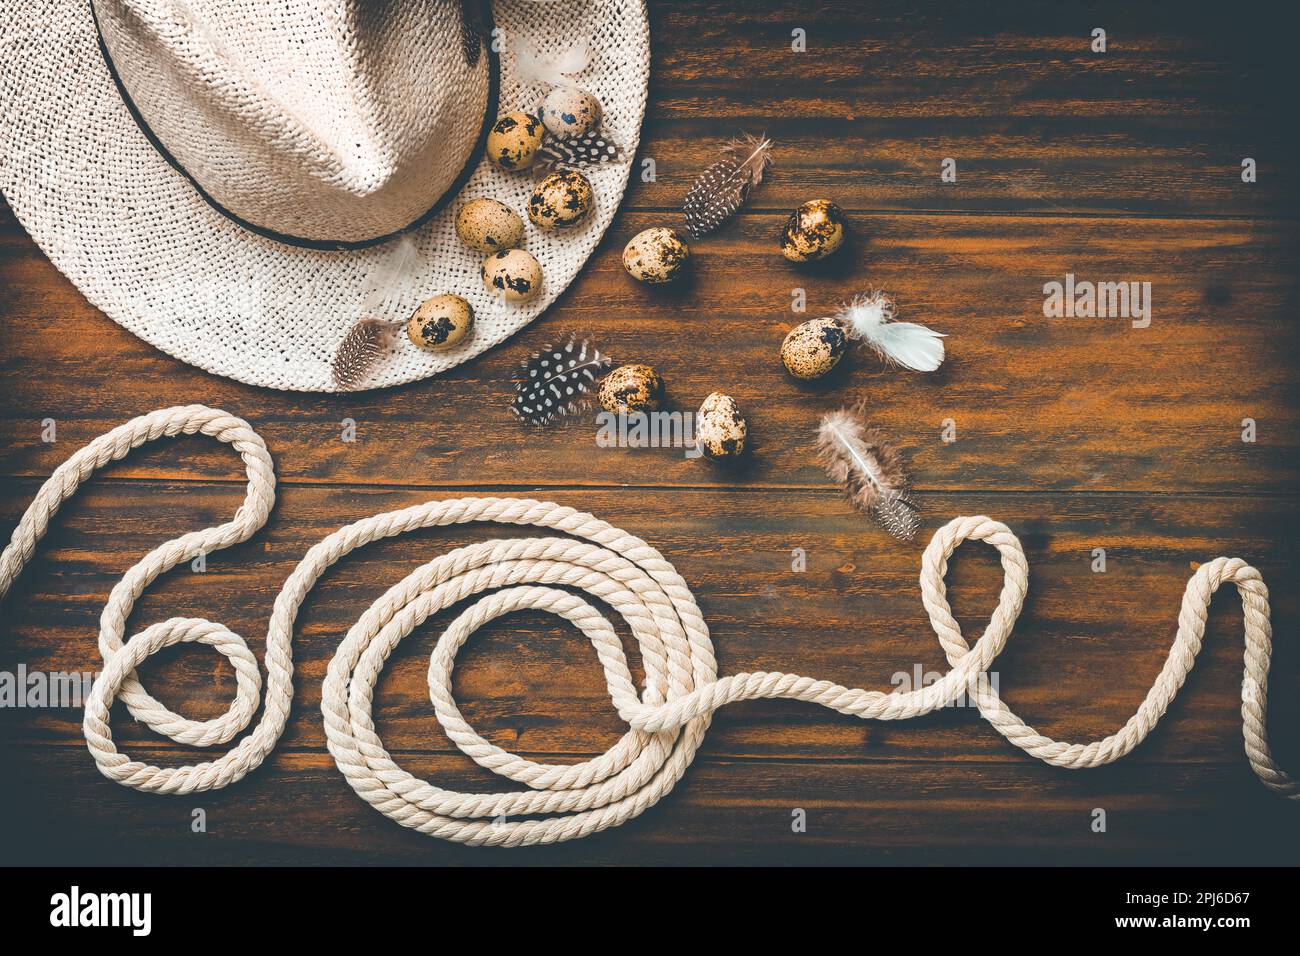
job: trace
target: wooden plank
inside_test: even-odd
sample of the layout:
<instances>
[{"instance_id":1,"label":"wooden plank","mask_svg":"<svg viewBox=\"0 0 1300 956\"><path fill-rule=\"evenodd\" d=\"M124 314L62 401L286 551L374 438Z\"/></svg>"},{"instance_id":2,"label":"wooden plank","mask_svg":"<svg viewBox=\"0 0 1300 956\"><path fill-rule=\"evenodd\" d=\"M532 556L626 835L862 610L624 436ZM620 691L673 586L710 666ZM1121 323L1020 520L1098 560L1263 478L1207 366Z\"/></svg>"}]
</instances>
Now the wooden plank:
<instances>
[{"instance_id":1,"label":"wooden plank","mask_svg":"<svg viewBox=\"0 0 1300 956\"><path fill-rule=\"evenodd\" d=\"M646 124L638 160L655 159L654 182L635 181L625 199L625 210L666 212L679 225L682 199L697 173L717 158L721 145L742 131L763 132L774 139L775 167L750 203L750 211L784 215L809 198L830 197L846 209L860 212L937 211L1056 215L1251 216L1293 216L1300 212L1300 193L1282 170L1294 131L1265 119L1246 130L1241 117L1172 119L1060 116L1037 118L1031 128L1019 117L894 117L867 120L857 117L813 115L773 116L739 110L723 119L688 119L685 106L682 117L653 117ZM1254 157L1260 171L1254 184L1241 182L1241 160ZM688 108L713 116L726 113L713 97L708 103L692 102ZM947 157L956 161L957 182L943 182L940 165Z\"/></svg>"},{"instance_id":2,"label":"wooden plank","mask_svg":"<svg viewBox=\"0 0 1300 956\"><path fill-rule=\"evenodd\" d=\"M1075 9L1009 4L986 10L951 1L920 12L910 3L862 4L840 0L775 12L766 6L678 1L653 8L651 30L658 41L652 102L697 117L705 114L681 101L694 90L726 95L752 109L786 115L818 115L818 110L874 118L896 115L940 116L1144 115L1263 113L1288 96L1265 82L1285 75L1289 64L1268 54L1287 50L1286 35L1261 29L1267 20L1249 21L1226 9L1157 4L1143 10L1117 1L1091 5L1086 19ZM1107 51L1091 50L1093 27L1106 28ZM806 32L806 53L792 50L792 29Z\"/></svg>"},{"instance_id":3,"label":"wooden plank","mask_svg":"<svg viewBox=\"0 0 1300 956\"><path fill-rule=\"evenodd\" d=\"M750 215L723 236L697 244L694 273L686 286L660 291L638 286L622 270L618 255L627 237L658 220L649 214L623 215L573 287L543 320L495 350L428 383L355 396L279 395L229 382L167 360L94 312L25 240L0 245L0 311L25 318L0 329L0 471L45 476L79 444L142 411L202 400L248 417L270 445L283 478L296 481L434 486L613 485L650 480L668 486L824 485L810 448L822 413L865 397L874 420L908 451L921 488L1286 492L1300 479L1297 340L1278 331L1294 309L1293 278L1298 268L1295 222L1046 219L950 216L879 216L854 220L863 238L840 258L799 270L775 253L776 219ZM750 419L753 453L742 469L718 469L672 449L597 449L592 418L541 431L526 430L511 416L509 380L519 359L571 327L592 332L617 361L649 361L668 381L670 408L690 411L713 389L734 394ZM824 314L863 288L884 287L897 296L905 316L949 333L949 358L941 372L926 376L886 370L870 356L854 356L822 384L800 387L786 377L777 358L780 341L797 318L789 309L795 287L807 289L807 317ZM1151 281L1151 327L1135 330L1128 319L1044 319L1043 285L1069 274L1093 281ZM144 452L121 467L122 475L208 478L235 475L231 453L208 441L186 441L169 453ZM39 441L45 418L59 422L58 444ZM344 417L358 422L357 443L339 441ZM1240 440L1245 417L1257 419L1257 442ZM946 418L956 425L956 443L940 440Z\"/></svg>"},{"instance_id":4,"label":"wooden plank","mask_svg":"<svg viewBox=\"0 0 1300 956\"><path fill-rule=\"evenodd\" d=\"M351 791L327 754L278 751L255 774L226 790L173 798L142 794L105 781L82 750L19 746L8 751L18 776L3 798L11 811L0 817L0 837L9 863L103 863L231 865L320 864L510 865L816 863L894 864L901 863L1058 863L1066 857L1074 864L1289 864L1300 847L1291 806L1229 768L1166 767L1154 779L1147 768L1133 764L1108 768L1091 777L1043 768L1026 780L998 765L900 764L866 761L829 766L801 763L753 764L698 757L674 791L636 820L578 842L519 850L460 847L407 831L376 813ZM481 787L480 773L463 758L434 756L411 761L410 769L451 788ZM792 833L792 812L805 810L808 832ZM205 810L207 833L192 833L193 810ZM1093 833L1091 825L1097 808L1106 810L1106 833ZM145 760L167 756L146 750Z\"/></svg>"},{"instance_id":5,"label":"wooden plank","mask_svg":"<svg viewBox=\"0 0 1300 956\"><path fill-rule=\"evenodd\" d=\"M904 675L941 673L947 667L920 605L915 575L929 531L958 513L988 513L1006 522L1023 539L1031 569L1031 599L997 666L999 685L1011 706L1048 736L1083 741L1111 734L1134 712L1165 660L1190 565L1226 553L1255 562L1273 591L1275 633L1293 634L1300 619L1295 540L1300 540L1300 501L1232 497L924 494L925 529L915 545L894 544L830 493L678 491L668 495L628 491L547 491L554 500L592 511L657 546L691 584L712 632L721 671L784 670L886 691ZM97 667L94 634L107 591L130 562L168 537L226 518L239 497L230 486L116 481L97 483L72 503L7 601L0 636L0 670L83 671ZM612 709L594 653L571 630L540 614L522 614L493 623L464 650L455 680L468 719L498 744L536 755L589 756L611 745L625 728ZM209 556L206 574L175 570L144 594L131 631L170 616L201 616L230 625L261 654L267 618L279 587L307 548L343 522L424 501L424 491L286 487L269 527L248 544ZM1018 775L1034 765L964 706L899 724L854 721L810 705L754 701L719 712L706 744L712 757L734 759L996 762ZM282 746L313 751L324 747L318 696L328 660L355 618L405 572L449 548L516 530L473 526L429 531L370 546L330 571L302 613L295 639L295 715ZM1201 660L1167 721L1128 762L1225 764L1245 770L1240 734L1241 624L1235 593L1216 596ZM438 615L400 645L384 673L377 696L380 733L395 751L454 751L432 717L426 686L427 655L460 606ZM217 716L233 692L233 674L214 654L175 648L143 672L167 704L193 716ZM949 582L955 612L974 638L994 606L1001 579L994 552L970 545L955 556ZM1300 737L1288 731L1300 710L1300 654L1292 641L1277 641L1271 719L1279 761L1300 767ZM0 730L12 739L80 747L79 710L0 710ZM119 718L115 727L127 749L160 744L149 730ZM33 482L10 482L3 514L17 514ZM1107 549L1107 572L1092 573L1093 548ZM807 571L792 572L791 554L805 548Z\"/></svg>"},{"instance_id":6,"label":"wooden plank","mask_svg":"<svg viewBox=\"0 0 1300 956\"><path fill-rule=\"evenodd\" d=\"M1285 106L1285 30L1272 35L1224 9L1135 10L1131 4L1107 3L1091 6L1085 19L1076 10L1003 4L996 10L943 3L922 13L898 4L827 3L788 11L695 3L655 5L652 26L658 60L643 154L656 158L658 181L634 194L632 202L676 208L693 172L711 159L716 142L740 129L767 130L779 143L777 171L755 200L760 208L787 209L816 193L860 209L969 209L1295 215L1299 192L1281 171L1295 145L1295 129L1272 120ZM1270 171L1252 185L1241 183L1241 160L1248 155ZM944 156L958 159L958 183L941 183L938 164ZM1108 30L1105 54L1090 50L1095 25ZM807 51L791 50L793 29L805 31Z\"/></svg>"}]
</instances>

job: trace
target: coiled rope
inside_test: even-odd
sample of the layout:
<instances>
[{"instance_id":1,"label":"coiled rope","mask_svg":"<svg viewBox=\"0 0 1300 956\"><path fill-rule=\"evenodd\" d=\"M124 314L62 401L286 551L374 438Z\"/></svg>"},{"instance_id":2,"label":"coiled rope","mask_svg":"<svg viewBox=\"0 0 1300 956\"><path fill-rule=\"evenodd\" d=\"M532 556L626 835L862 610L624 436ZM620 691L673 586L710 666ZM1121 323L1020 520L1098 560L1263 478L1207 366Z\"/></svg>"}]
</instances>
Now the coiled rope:
<instances>
[{"instance_id":1,"label":"coiled rope","mask_svg":"<svg viewBox=\"0 0 1300 956\"><path fill-rule=\"evenodd\" d=\"M223 787L243 778L270 753L286 724L292 697L291 636L297 610L324 571L358 546L421 528L478 521L539 527L571 536L490 541L454 550L413 571L376 601L351 628L328 668L321 701L329 749L351 786L369 804L403 825L441 838L474 845L530 845L574 839L623 823L653 805L675 785L696 753L715 710L732 701L779 697L811 702L863 719L899 720L924 715L967 693L987 720L1016 747L1056 767L1085 768L1107 764L1128 753L1151 732L1184 682L1200 649L1211 596L1223 582L1235 583L1243 601L1246 650L1242 712L1247 759L1265 786L1296 800L1300 787L1273 762L1265 730L1271 643L1267 590L1258 572L1238 558L1218 558L1199 567L1187 584L1173 645L1160 673L1139 709L1115 735L1086 744L1069 744L1040 735L1011 712L982 675L1006 644L1026 596L1028 569L1021 543L1005 525L982 516L955 518L936 532L922 556L921 597L951 668L938 682L916 690L881 693L783 673L742 673L719 678L707 627L690 590L669 562L642 540L572 508L532 500L466 497L375 515L337 530L309 550L277 596L267 635L268 682L263 716L246 738L218 759L172 769L132 760L115 747L108 721L111 702L120 696L134 717L174 741L204 747L227 743L248 726L257 708L261 682L256 659L243 639L218 623L172 617L123 641L126 620L139 596L157 576L180 563L247 540L265 523L274 501L273 463L263 441L244 421L215 409L194 405L154 411L100 436L61 465L35 496L0 558L0 599L32 555L53 514L92 472L156 437L201 433L232 445L241 455L249 477L245 500L230 522L170 540L147 554L114 586L101 618L99 645L105 665L85 704L84 733L102 774L135 789L161 793L187 793ZM631 728L609 751L592 760L562 766L535 762L495 747L466 724L450 692L455 654L477 628L503 614L522 609L550 611L573 623L592 642L605 673L612 703ZM435 713L452 741L475 762L530 789L510 794L473 794L444 790L401 769L384 749L371 719L374 685L387 657L402 638L439 610L484 591L441 635L431 657L428 680ZM183 641L209 644L232 662L238 682L229 712L198 723L172 713L142 688L134 669L158 649ZM998 603L982 636L970 647L950 611L944 581L949 556L965 540L985 541L999 551L1005 578ZM640 647L647 686L638 694L618 636L606 618L588 602L557 584L592 594L624 617Z\"/></svg>"}]
</instances>

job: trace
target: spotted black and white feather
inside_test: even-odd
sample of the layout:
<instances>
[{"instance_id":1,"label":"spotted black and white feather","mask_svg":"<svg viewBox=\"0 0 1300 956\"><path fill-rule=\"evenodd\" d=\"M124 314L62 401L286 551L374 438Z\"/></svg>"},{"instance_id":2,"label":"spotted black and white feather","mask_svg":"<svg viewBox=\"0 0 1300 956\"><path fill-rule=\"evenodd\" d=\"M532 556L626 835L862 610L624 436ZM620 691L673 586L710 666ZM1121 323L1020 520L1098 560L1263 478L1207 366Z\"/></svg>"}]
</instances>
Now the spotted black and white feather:
<instances>
[{"instance_id":1,"label":"spotted black and white feather","mask_svg":"<svg viewBox=\"0 0 1300 956\"><path fill-rule=\"evenodd\" d=\"M581 135L565 138L548 136L536 155L532 168L539 173L548 173L560 170L584 170L624 162L625 154L621 147L603 131L592 131Z\"/></svg>"},{"instance_id":2,"label":"spotted black and white feather","mask_svg":"<svg viewBox=\"0 0 1300 956\"><path fill-rule=\"evenodd\" d=\"M597 381L610 365L610 359L585 340L572 335L564 345L545 347L523 362L515 381L516 394L512 406L514 413L528 424L545 425L557 417L574 413L587 405Z\"/></svg>"},{"instance_id":3,"label":"spotted black and white feather","mask_svg":"<svg viewBox=\"0 0 1300 956\"><path fill-rule=\"evenodd\" d=\"M822 420L818 436L818 456L831 478L841 484L853 505L874 518L894 537L907 541L914 539L919 527L919 509L912 496L910 480L905 472L901 455L877 429L869 428L858 410L841 410L826 415Z\"/></svg>"},{"instance_id":4,"label":"spotted black and white feather","mask_svg":"<svg viewBox=\"0 0 1300 956\"><path fill-rule=\"evenodd\" d=\"M683 208L687 229L691 237L698 239L717 228L733 216L747 200L752 190L762 182L765 173L772 163L770 138L747 135L733 140L723 148L724 158L706 168L695 181L686 197Z\"/></svg>"}]
</instances>

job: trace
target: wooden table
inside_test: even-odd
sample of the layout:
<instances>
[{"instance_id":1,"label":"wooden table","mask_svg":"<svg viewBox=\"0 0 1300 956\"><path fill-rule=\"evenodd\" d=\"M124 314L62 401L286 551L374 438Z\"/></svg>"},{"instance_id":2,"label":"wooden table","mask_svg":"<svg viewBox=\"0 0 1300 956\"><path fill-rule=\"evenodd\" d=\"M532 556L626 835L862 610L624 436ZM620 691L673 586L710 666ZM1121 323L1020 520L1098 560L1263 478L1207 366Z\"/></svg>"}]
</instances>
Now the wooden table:
<instances>
[{"instance_id":1,"label":"wooden table","mask_svg":"<svg viewBox=\"0 0 1300 956\"><path fill-rule=\"evenodd\" d=\"M475 493L542 497L588 510L658 546L696 591L725 672L780 668L882 690L896 673L945 669L915 587L920 553L932 530L956 514L989 513L1017 531L1031 562L1030 600L996 672L1008 704L1046 735L1084 741L1110 734L1134 711L1164 661L1185 581L1196 563L1227 553L1258 565L1272 591L1276 647L1271 722L1278 760L1300 771L1300 553L1300 423L1296 142L1284 35L1262 14L1108 4L1044 13L1034 4L769 4L655 3L653 80L640 157L656 159L657 181L630 186L622 210L584 272L541 321L497 349L434 380L369 395L276 394L212 377L155 352L91 308L5 213L0 223L0 517L6 535L44 478L80 444L140 412L203 401L247 418L271 446L282 492L269 526L250 543L211 556L205 574L178 568L144 595L129 631L173 614L211 617L246 635L259 654L274 595L307 547L345 521L433 498ZM632 824L577 843L529 851L471 850L424 838L386 821L354 796L326 753L318 705L325 666L352 620L400 574L484 530L460 527L371 546L332 570L306 604L295 636L295 710L277 751L245 782L188 799L147 796L103 781L84 747L78 709L0 709L0 859L33 862L295 863L1294 862L1300 845L1300 810L1261 788L1243 759L1240 722L1241 611L1232 588L1215 599L1202 658L1163 724L1130 757L1098 771L1053 770L1012 748L968 707L901 724L866 723L787 701L738 704L719 713L698 758L674 792ZM104 473L67 507L2 609L0 670L95 671L97 615L123 569L165 538L227 519L243 491L237 459L213 441L189 438L146 449ZM587 333L620 362L651 362L666 378L673 407L689 410L715 388L735 395L749 417L754 453L741 470L719 470L672 449L597 449L591 419L531 432L512 419L508 378L521 357L569 329ZM579 636L540 614L500 620L473 639L455 673L466 718L496 744L561 763L600 753L621 735L593 652ZM784 377L776 352L787 329L872 286L892 291L909 317L949 333L949 358L938 374L906 374L855 356L828 383L802 388ZM650 224L679 225L682 195L724 139L746 129L775 137L777 169L740 219L693 246L694 274L684 286L659 291L634 284L619 265L624 242ZM812 445L821 414L859 399L909 456L925 518L917 543L897 544L848 506L814 461ZM376 697L379 733L404 766L454 789L502 787L454 750L431 716L423 670L446 613L409 636L387 666ZM188 649L148 664L144 681L170 706L194 717L219 714L234 690L233 674L213 653ZM1152 283L1152 323L1138 330L1126 319L1045 319L1043 284L1065 278ZM855 239L838 259L799 269L779 258L775 236L794 205L824 195L849 210ZM1001 577L991 549L963 547L949 575L955 610L974 637L992 609ZM128 753L174 765L197 756L134 725L119 705L114 732ZM791 313L793 289L806 289L808 315ZM1258 182L1241 181L1244 157L1258 161ZM339 441L343 418L357 422L357 442ZM943 158L956 159L957 182L941 182ZM1093 27L1107 30L1107 51L1091 51ZM57 443L41 442L43 419L57 422ZM806 30L807 52L791 52L793 29ZM194 809L205 810L207 833L191 832ZM792 832L794 810L806 810L807 832ZM1242 441L1243 418L1256 421L1256 441ZM793 550L805 550L807 571L792 572ZM1106 549L1106 573L1093 572L1095 548Z\"/></svg>"}]
</instances>

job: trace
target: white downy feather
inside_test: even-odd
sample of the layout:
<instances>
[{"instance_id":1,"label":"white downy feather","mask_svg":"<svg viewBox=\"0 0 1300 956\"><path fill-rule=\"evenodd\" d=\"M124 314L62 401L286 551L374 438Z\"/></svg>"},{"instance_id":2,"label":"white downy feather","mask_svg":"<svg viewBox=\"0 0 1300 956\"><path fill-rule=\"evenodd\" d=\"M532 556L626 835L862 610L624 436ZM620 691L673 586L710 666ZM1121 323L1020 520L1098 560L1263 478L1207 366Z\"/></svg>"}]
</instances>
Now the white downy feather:
<instances>
[{"instance_id":1,"label":"white downy feather","mask_svg":"<svg viewBox=\"0 0 1300 956\"><path fill-rule=\"evenodd\" d=\"M528 82L538 82L554 86L567 86L573 84L571 77L586 69L590 61L590 46L583 38L557 56L551 57L544 56L534 45L526 41L518 41L516 48L516 71L521 80Z\"/></svg>"},{"instance_id":2,"label":"white downy feather","mask_svg":"<svg viewBox=\"0 0 1300 956\"><path fill-rule=\"evenodd\" d=\"M942 362L945 354L943 335L917 323L894 321L894 308L892 300L884 294L878 293L856 297L836 315L849 337L864 341L885 360L915 371L935 371Z\"/></svg>"},{"instance_id":3,"label":"white downy feather","mask_svg":"<svg viewBox=\"0 0 1300 956\"><path fill-rule=\"evenodd\" d=\"M367 278L364 294L359 305L359 311L362 316L384 319L394 319L394 311L408 290L419 265L420 257L414 241L408 236L402 236L392 248L385 249Z\"/></svg>"}]
</instances>

